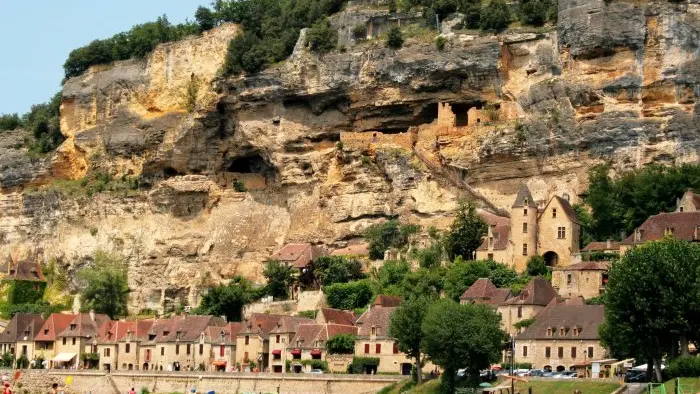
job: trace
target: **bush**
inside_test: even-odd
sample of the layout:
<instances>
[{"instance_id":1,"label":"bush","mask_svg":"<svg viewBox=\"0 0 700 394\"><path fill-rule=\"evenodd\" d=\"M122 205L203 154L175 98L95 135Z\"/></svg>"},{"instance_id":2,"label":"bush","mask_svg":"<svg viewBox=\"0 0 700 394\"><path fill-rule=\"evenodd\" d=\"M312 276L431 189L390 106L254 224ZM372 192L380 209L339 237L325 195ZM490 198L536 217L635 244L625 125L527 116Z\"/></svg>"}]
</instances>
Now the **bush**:
<instances>
[{"instance_id":1,"label":"bush","mask_svg":"<svg viewBox=\"0 0 700 394\"><path fill-rule=\"evenodd\" d=\"M387 37L386 45L391 48L398 49L402 47L404 41L402 35L401 29L395 26L389 30Z\"/></svg>"},{"instance_id":2,"label":"bush","mask_svg":"<svg viewBox=\"0 0 700 394\"><path fill-rule=\"evenodd\" d=\"M331 27L327 19L323 19L316 22L307 32L306 38L309 49L317 53L323 54L332 51L336 47L338 39L338 34L336 30Z\"/></svg>"},{"instance_id":3,"label":"bush","mask_svg":"<svg viewBox=\"0 0 700 394\"><path fill-rule=\"evenodd\" d=\"M382 259L387 248L402 248L408 244L411 235L417 233L420 229L418 225L403 224L396 220L390 220L381 224L372 225L365 230L364 237L369 243L369 257L373 259Z\"/></svg>"},{"instance_id":4,"label":"bush","mask_svg":"<svg viewBox=\"0 0 700 394\"><path fill-rule=\"evenodd\" d=\"M238 74L244 71L248 73L256 73L265 68L268 62L266 53L261 40L256 35L245 32L232 40L229 44L228 51L225 64L224 69L227 74Z\"/></svg>"},{"instance_id":5,"label":"bush","mask_svg":"<svg viewBox=\"0 0 700 394\"><path fill-rule=\"evenodd\" d=\"M299 317L303 317L311 319L315 319L317 314L317 310L307 310L305 311L299 311L298 314Z\"/></svg>"},{"instance_id":6,"label":"bush","mask_svg":"<svg viewBox=\"0 0 700 394\"><path fill-rule=\"evenodd\" d=\"M488 4L481 9L480 18L480 27L482 30L499 31L507 27L510 22L511 18L507 4L502 0L491 0Z\"/></svg>"},{"instance_id":7,"label":"bush","mask_svg":"<svg viewBox=\"0 0 700 394\"><path fill-rule=\"evenodd\" d=\"M351 363L348 367L348 373L353 374L362 374L369 373L372 371L376 372L380 361L379 358L373 357L353 357L353 361Z\"/></svg>"},{"instance_id":8,"label":"bush","mask_svg":"<svg viewBox=\"0 0 700 394\"><path fill-rule=\"evenodd\" d=\"M442 36L438 36L435 40L436 48L440 51L444 50L445 45L447 41L445 37L441 35Z\"/></svg>"},{"instance_id":9,"label":"bush","mask_svg":"<svg viewBox=\"0 0 700 394\"><path fill-rule=\"evenodd\" d=\"M671 361L665 371L668 373L669 378L684 377L695 377L700 376L700 357L694 356L682 356Z\"/></svg>"},{"instance_id":10,"label":"bush","mask_svg":"<svg viewBox=\"0 0 700 394\"><path fill-rule=\"evenodd\" d=\"M479 28L480 24L481 10L481 6L479 2L473 3L468 5L463 11L464 15L464 20L463 18L465 24L468 28L473 29Z\"/></svg>"},{"instance_id":11,"label":"bush","mask_svg":"<svg viewBox=\"0 0 700 394\"><path fill-rule=\"evenodd\" d=\"M307 366L307 365L311 367L311 369L320 369L324 371L328 371L328 365L326 361L322 360L310 359L312 360L298 360L301 365Z\"/></svg>"},{"instance_id":12,"label":"bush","mask_svg":"<svg viewBox=\"0 0 700 394\"><path fill-rule=\"evenodd\" d=\"M546 265L545 260L542 256L537 255L529 258L527 262L527 268L526 270L528 275L536 277L537 276L545 276L549 273L549 269Z\"/></svg>"},{"instance_id":13,"label":"bush","mask_svg":"<svg viewBox=\"0 0 700 394\"><path fill-rule=\"evenodd\" d=\"M332 308L347 310L352 310L356 308L360 308L366 306L372 298L373 294L371 283L367 280L361 280L347 283L338 283L325 287L324 291L329 305Z\"/></svg>"},{"instance_id":14,"label":"bush","mask_svg":"<svg viewBox=\"0 0 700 394\"><path fill-rule=\"evenodd\" d=\"M199 27L200 31L204 31L212 29L217 23L216 16L209 8L202 6L197 8L195 15L195 20Z\"/></svg>"},{"instance_id":15,"label":"bush","mask_svg":"<svg viewBox=\"0 0 700 394\"><path fill-rule=\"evenodd\" d=\"M21 126L21 120L17 114L6 114L0 115L0 131L4 131L15 130Z\"/></svg>"},{"instance_id":16,"label":"bush","mask_svg":"<svg viewBox=\"0 0 700 394\"><path fill-rule=\"evenodd\" d=\"M353 354L355 345L355 336L351 334L337 334L328 340L326 344L326 348L329 354Z\"/></svg>"},{"instance_id":17,"label":"bush","mask_svg":"<svg viewBox=\"0 0 700 394\"><path fill-rule=\"evenodd\" d=\"M549 19L550 14L550 10L552 7L552 0L523 0L519 6L519 19L524 25L541 26Z\"/></svg>"}]
</instances>

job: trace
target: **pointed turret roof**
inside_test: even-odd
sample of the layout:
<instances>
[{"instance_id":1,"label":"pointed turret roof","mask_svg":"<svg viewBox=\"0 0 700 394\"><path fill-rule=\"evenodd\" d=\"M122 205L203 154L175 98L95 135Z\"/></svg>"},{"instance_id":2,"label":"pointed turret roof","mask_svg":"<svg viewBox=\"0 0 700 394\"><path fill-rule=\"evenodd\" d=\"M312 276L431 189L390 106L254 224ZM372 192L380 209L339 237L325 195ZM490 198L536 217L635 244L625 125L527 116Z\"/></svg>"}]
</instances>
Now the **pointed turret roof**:
<instances>
[{"instance_id":1,"label":"pointed turret roof","mask_svg":"<svg viewBox=\"0 0 700 394\"><path fill-rule=\"evenodd\" d=\"M525 184L522 184L518 192L514 203L512 207L514 208L527 206L530 207L537 208L537 205L536 205L529 189Z\"/></svg>"}]
</instances>

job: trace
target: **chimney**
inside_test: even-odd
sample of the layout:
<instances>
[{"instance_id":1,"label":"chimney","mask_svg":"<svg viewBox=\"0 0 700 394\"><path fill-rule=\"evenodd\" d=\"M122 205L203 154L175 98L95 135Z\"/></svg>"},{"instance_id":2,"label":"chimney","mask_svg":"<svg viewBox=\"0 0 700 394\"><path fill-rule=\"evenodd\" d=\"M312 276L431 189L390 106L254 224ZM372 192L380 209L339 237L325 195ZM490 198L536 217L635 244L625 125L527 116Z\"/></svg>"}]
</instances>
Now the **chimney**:
<instances>
[{"instance_id":1,"label":"chimney","mask_svg":"<svg viewBox=\"0 0 700 394\"><path fill-rule=\"evenodd\" d=\"M90 319L93 321L95 321L95 313L94 309L91 309L89 312Z\"/></svg>"},{"instance_id":2,"label":"chimney","mask_svg":"<svg viewBox=\"0 0 700 394\"><path fill-rule=\"evenodd\" d=\"M612 250L612 243L611 239L607 239L606 244L606 249L610 250L611 248Z\"/></svg>"}]
</instances>

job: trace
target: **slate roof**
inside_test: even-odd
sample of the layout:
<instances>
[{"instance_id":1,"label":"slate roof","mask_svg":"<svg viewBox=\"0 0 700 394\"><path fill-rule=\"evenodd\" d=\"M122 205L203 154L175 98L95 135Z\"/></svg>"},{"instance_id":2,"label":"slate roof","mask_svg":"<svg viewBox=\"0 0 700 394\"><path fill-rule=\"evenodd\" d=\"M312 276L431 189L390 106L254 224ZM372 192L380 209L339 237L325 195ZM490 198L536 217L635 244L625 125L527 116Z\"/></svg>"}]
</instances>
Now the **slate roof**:
<instances>
[{"instance_id":1,"label":"slate roof","mask_svg":"<svg viewBox=\"0 0 700 394\"><path fill-rule=\"evenodd\" d=\"M510 223L504 225L495 225L492 229L492 233L494 240L493 250L506 250L509 241L510 231ZM482 244L476 249L480 251L485 251L489 250L488 244L489 240L488 234L484 239Z\"/></svg>"},{"instance_id":2,"label":"slate roof","mask_svg":"<svg viewBox=\"0 0 700 394\"><path fill-rule=\"evenodd\" d=\"M403 302L403 298L399 296L395 296L379 294L376 298L374 304L375 306L392 307L397 307Z\"/></svg>"},{"instance_id":3,"label":"slate roof","mask_svg":"<svg viewBox=\"0 0 700 394\"><path fill-rule=\"evenodd\" d=\"M375 328L375 333L377 337L389 337L388 332L390 324L391 314L397 307L393 307L373 306L359 317L356 323L359 327L358 337L370 337L373 325Z\"/></svg>"},{"instance_id":4,"label":"slate roof","mask_svg":"<svg viewBox=\"0 0 700 394\"><path fill-rule=\"evenodd\" d=\"M532 196L528 187L524 184L522 184L516 196L514 204L511 206L514 208L519 207L523 207L527 206L533 208L538 208Z\"/></svg>"},{"instance_id":5,"label":"slate roof","mask_svg":"<svg viewBox=\"0 0 700 394\"><path fill-rule=\"evenodd\" d=\"M460 298L462 300L467 300L478 303L496 306L501 304L507 300L511 294L510 289L504 288L498 288L487 278L480 278L466 290Z\"/></svg>"},{"instance_id":6,"label":"slate roof","mask_svg":"<svg viewBox=\"0 0 700 394\"><path fill-rule=\"evenodd\" d=\"M52 313L46 320L35 337L35 341L55 341L57 338L57 334L63 332L75 318L75 314Z\"/></svg>"},{"instance_id":7,"label":"slate roof","mask_svg":"<svg viewBox=\"0 0 700 394\"><path fill-rule=\"evenodd\" d=\"M33 341L38 331L44 323L44 319L38 314L16 313L7 325L4 331L0 335L0 343L13 343L18 341L27 340Z\"/></svg>"},{"instance_id":8,"label":"slate roof","mask_svg":"<svg viewBox=\"0 0 700 394\"><path fill-rule=\"evenodd\" d=\"M614 241L604 241L602 242L594 241L585 246L582 250L584 252L598 251L615 250L619 251L620 247L620 242Z\"/></svg>"},{"instance_id":9,"label":"slate roof","mask_svg":"<svg viewBox=\"0 0 700 394\"><path fill-rule=\"evenodd\" d=\"M353 325L355 320L355 316L352 312L329 308L321 308L319 312L322 316L325 323L330 323L344 325Z\"/></svg>"},{"instance_id":10,"label":"slate roof","mask_svg":"<svg viewBox=\"0 0 700 394\"><path fill-rule=\"evenodd\" d=\"M297 268L303 268L320 256L325 255L325 251L322 247L316 246L306 243L289 243L270 257L270 259L279 261Z\"/></svg>"},{"instance_id":11,"label":"slate roof","mask_svg":"<svg viewBox=\"0 0 700 394\"><path fill-rule=\"evenodd\" d=\"M551 283L545 278L541 277L536 277L531 279L527 286L523 289L519 295L510 298L503 303L506 305L538 305L545 306L549 304L552 299L556 298L557 294L556 290L552 287Z\"/></svg>"},{"instance_id":12,"label":"slate roof","mask_svg":"<svg viewBox=\"0 0 700 394\"><path fill-rule=\"evenodd\" d=\"M557 200L560 204L564 212L569 220L575 223L580 224L578 217L570 202L562 197L555 195L553 198Z\"/></svg>"},{"instance_id":13,"label":"slate roof","mask_svg":"<svg viewBox=\"0 0 700 394\"><path fill-rule=\"evenodd\" d=\"M584 261L578 263L567 266L560 266L551 268L554 271L608 271L609 269L610 263L606 261Z\"/></svg>"},{"instance_id":14,"label":"slate roof","mask_svg":"<svg viewBox=\"0 0 700 394\"><path fill-rule=\"evenodd\" d=\"M80 313L74 316L74 318L63 331L58 332L57 338L68 337L95 337L98 333L99 328L106 322L110 320L108 316L103 314L95 314L93 319L89 313Z\"/></svg>"},{"instance_id":15,"label":"slate roof","mask_svg":"<svg viewBox=\"0 0 700 394\"><path fill-rule=\"evenodd\" d=\"M535 323L525 329L522 333L517 336L518 340L528 339L553 340L562 339L585 340L599 340L598 328L604 321L604 306L600 305L565 305L553 305L541 311L536 317ZM579 335L574 335L574 326L579 330ZM565 327L564 335L561 335L560 328ZM551 327L551 335L547 332Z\"/></svg>"},{"instance_id":16,"label":"slate roof","mask_svg":"<svg viewBox=\"0 0 700 394\"><path fill-rule=\"evenodd\" d=\"M700 226L700 212L673 212L658 214L650 217L640 226L631 235L621 242L622 245L631 245L661 239L665 234L666 228L673 228L673 236L678 239L689 241L699 241L700 239L696 238L696 228ZM641 238L639 242L635 240L638 231L641 231ZM698 231L698 236L700 236L700 231Z\"/></svg>"}]
</instances>

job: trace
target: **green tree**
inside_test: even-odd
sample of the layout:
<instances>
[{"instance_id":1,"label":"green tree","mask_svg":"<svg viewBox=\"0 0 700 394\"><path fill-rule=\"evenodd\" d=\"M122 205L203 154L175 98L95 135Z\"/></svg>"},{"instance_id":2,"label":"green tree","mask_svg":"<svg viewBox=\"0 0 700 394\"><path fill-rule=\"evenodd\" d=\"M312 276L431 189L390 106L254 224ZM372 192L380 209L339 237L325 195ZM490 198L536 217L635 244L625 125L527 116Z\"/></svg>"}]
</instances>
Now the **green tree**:
<instances>
[{"instance_id":1,"label":"green tree","mask_svg":"<svg viewBox=\"0 0 700 394\"><path fill-rule=\"evenodd\" d=\"M389 30L386 43L387 47L395 49L400 49L402 46L404 41L403 38L402 33L399 27L395 26Z\"/></svg>"},{"instance_id":2,"label":"green tree","mask_svg":"<svg viewBox=\"0 0 700 394\"><path fill-rule=\"evenodd\" d=\"M400 295L405 297L416 296L421 296L434 299L439 298L444 286L445 269L442 267L437 267L433 269L420 268L413 272L409 272L404 278L400 286Z\"/></svg>"},{"instance_id":3,"label":"green tree","mask_svg":"<svg viewBox=\"0 0 700 394\"><path fill-rule=\"evenodd\" d=\"M650 242L629 251L617 262L612 264L609 274L609 280L604 297L606 323L601 329L601 338L615 357L624 357L632 355L640 359L649 360L649 365L656 366L657 380L660 380L660 362L664 354L687 354L687 345L690 339L698 339L697 327L700 323L700 276L698 272L700 265L700 245L694 244L679 240L669 238L658 241Z\"/></svg>"},{"instance_id":4,"label":"green tree","mask_svg":"<svg viewBox=\"0 0 700 394\"><path fill-rule=\"evenodd\" d=\"M361 280L345 283L338 283L325 287L324 290L328 304L332 308L350 310L367 306L373 296L372 284L367 280Z\"/></svg>"},{"instance_id":5,"label":"green tree","mask_svg":"<svg viewBox=\"0 0 700 394\"><path fill-rule=\"evenodd\" d=\"M527 266L526 271L528 275L533 277L540 276L547 276L549 270L543 257L538 255L536 255L529 258L527 262Z\"/></svg>"},{"instance_id":6,"label":"green tree","mask_svg":"<svg viewBox=\"0 0 700 394\"><path fill-rule=\"evenodd\" d=\"M552 0L525 0L519 3L519 18L523 25L542 26L549 19L552 6Z\"/></svg>"},{"instance_id":7,"label":"green tree","mask_svg":"<svg viewBox=\"0 0 700 394\"><path fill-rule=\"evenodd\" d=\"M482 7L479 20L481 30L498 31L502 30L508 26L511 20L510 12L506 3L502 0L491 0L486 6Z\"/></svg>"},{"instance_id":8,"label":"green tree","mask_svg":"<svg viewBox=\"0 0 700 394\"><path fill-rule=\"evenodd\" d=\"M336 47L338 39L338 34L336 30L330 26L328 19L324 19L316 22L307 32L306 39L307 37L307 44L312 51L322 54L332 51Z\"/></svg>"},{"instance_id":9,"label":"green tree","mask_svg":"<svg viewBox=\"0 0 700 394\"><path fill-rule=\"evenodd\" d=\"M477 214L475 206L471 202L461 201L454 220L445 238L445 248L450 260L454 260L458 255L465 259L471 259L475 252L482 242L483 238L487 232L487 225L481 217Z\"/></svg>"},{"instance_id":10,"label":"green tree","mask_svg":"<svg viewBox=\"0 0 700 394\"><path fill-rule=\"evenodd\" d=\"M455 377L458 369L467 367L467 376L479 378L479 370L488 368L490 364L499 360L506 334L500 328L500 315L494 310L485 305L471 304L461 305L451 300L443 299L431 304L427 311L421 326L423 338L423 350L430 358L433 363L442 367L445 371L442 375L442 389L448 393L455 393Z\"/></svg>"},{"instance_id":11,"label":"green tree","mask_svg":"<svg viewBox=\"0 0 700 394\"><path fill-rule=\"evenodd\" d=\"M362 264L356 259L349 259L342 256L321 256L313 263L313 274L317 283L325 286L337 283L342 283L362 279L366 276L362 271Z\"/></svg>"},{"instance_id":12,"label":"green tree","mask_svg":"<svg viewBox=\"0 0 700 394\"><path fill-rule=\"evenodd\" d=\"M242 320L242 309L251 299L252 286L249 281L237 275L229 284L215 286L209 289L207 293L203 297L199 306L193 313L202 315L225 316L227 321L231 322Z\"/></svg>"},{"instance_id":13,"label":"green tree","mask_svg":"<svg viewBox=\"0 0 700 394\"><path fill-rule=\"evenodd\" d=\"M406 224L402 224L397 220L393 219L380 224L376 224L369 227L365 230L364 237L369 243L369 257L373 259L382 259L386 250L390 248L395 248L400 249L408 245L411 236L419 231L420 227L416 225Z\"/></svg>"},{"instance_id":14,"label":"green tree","mask_svg":"<svg viewBox=\"0 0 700 394\"><path fill-rule=\"evenodd\" d=\"M206 7L201 6L196 9L195 15L195 20L199 27L200 31L206 31L214 28L217 22L216 16L213 11Z\"/></svg>"},{"instance_id":15,"label":"green tree","mask_svg":"<svg viewBox=\"0 0 700 394\"><path fill-rule=\"evenodd\" d=\"M329 339L326 343L326 348L329 354L353 354L355 345L355 335L349 334L337 334Z\"/></svg>"},{"instance_id":16,"label":"green tree","mask_svg":"<svg viewBox=\"0 0 700 394\"><path fill-rule=\"evenodd\" d=\"M398 343L399 350L403 352L415 361L416 381L419 386L422 382L421 352L423 339L423 332L421 327L430 302L428 298L424 297L414 297L405 301L392 313L389 331L389 336L393 337Z\"/></svg>"},{"instance_id":17,"label":"green tree","mask_svg":"<svg viewBox=\"0 0 700 394\"><path fill-rule=\"evenodd\" d=\"M79 271L78 276L83 283L80 295L83 310L93 310L97 313L107 314L113 320L127 315L127 304L129 291L126 265L120 256L101 251L97 251L94 256L94 264Z\"/></svg>"},{"instance_id":18,"label":"green tree","mask_svg":"<svg viewBox=\"0 0 700 394\"><path fill-rule=\"evenodd\" d=\"M10 131L19 128L22 124L21 120L15 112L14 114L4 114L0 115L0 131Z\"/></svg>"},{"instance_id":19,"label":"green tree","mask_svg":"<svg viewBox=\"0 0 700 394\"><path fill-rule=\"evenodd\" d=\"M580 224L580 228L579 247L582 248L590 243L595 240L592 235L592 219L590 214L588 210L581 204L574 204L572 207L575 212Z\"/></svg>"},{"instance_id":20,"label":"green tree","mask_svg":"<svg viewBox=\"0 0 700 394\"><path fill-rule=\"evenodd\" d=\"M286 298L288 295L288 291L293 282L293 277L292 268L284 264L277 260L269 260L262 274L267 278L266 293L276 298Z\"/></svg>"},{"instance_id":21,"label":"green tree","mask_svg":"<svg viewBox=\"0 0 700 394\"><path fill-rule=\"evenodd\" d=\"M510 286L518 281L518 274L512 269L502 264L489 260L466 261L458 257L447 271L444 281L445 293L447 297L456 301L477 280L481 278L489 278L496 287L506 287Z\"/></svg>"}]
</instances>

